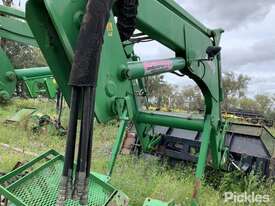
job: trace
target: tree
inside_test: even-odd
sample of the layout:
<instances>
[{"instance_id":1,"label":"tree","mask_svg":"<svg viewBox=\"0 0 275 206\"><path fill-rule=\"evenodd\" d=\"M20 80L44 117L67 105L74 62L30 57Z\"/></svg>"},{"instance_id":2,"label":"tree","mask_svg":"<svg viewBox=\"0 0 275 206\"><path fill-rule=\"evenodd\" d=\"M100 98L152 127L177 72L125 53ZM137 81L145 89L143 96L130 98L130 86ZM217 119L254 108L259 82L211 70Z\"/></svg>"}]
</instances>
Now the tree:
<instances>
[{"instance_id":1,"label":"tree","mask_svg":"<svg viewBox=\"0 0 275 206\"><path fill-rule=\"evenodd\" d=\"M162 75L158 75L156 76L152 76L145 78L145 82L146 88L148 94L148 98L151 99L156 99L157 106L160 110L160 107L165 106L169 107L170 101L170 96L173 95L173 87L165 81L164 76Z\"/></svg>"},{"instance_id":2,"label":"tree","mask_svg":"<svg viewBox=\"0 0 275 206\"><path fill-rule=\"evenodd\" d=\"M183 88L179 94L178 92L178 99L182 99L182 103L183 109L190 111L197 111L204 108L204 101L203 96L198 86L192 86L194 87ZM177 106L180 107L180 105Z\"/></svg>"},{"instance_id":3,"label":"tree","mask_svg":"<svg viewBox=\"0 0 275 206\"><path fill-rule=\"evenodd\" d=\"M46 66L47 64L39 48L37 48L30 46L21 43L0 38L0 42L1 48L5 51L7 55L10 59L14 68L18 69L19 68L25 68L41 66ZM2 0L3 4L4 5L10 7L12 6L13 2L13 0Z\"/></svg>"},{"instance_id":4,"label":"tree","mask_svg":"<svg viewBox=\"0 0 275 206\"><path fill-rule=\"evenodd\" d=\"M259 111L265 114L271 112L273 104L272 98L266 95L256 95L255 98L258 105Z\"/></svg>"},{"instance_id":5,"label":"tree","mask_svg":"<svg viewBox=\"0 0 275 206\"><path fill-rule=\"evenodd\" d=\"M250 98L245 97L241 99L240 100L240 108L244 110L255 111L255 112L259 111L259 105L255 100Z\"/></svg>"},{"instance_id":6,"label":"tree","mask_svg":"<svg viewBox=\"0 0 275 206\"><path fill-rule=\"evenodd\" d=\"M223 109L228 110L230 107L235 106L236 100L245 96L245 92L249 83L250 79L248 76L240 74L241 75L236 75L235 73L231 72L227 72L223 74L223 80L224 98Z\"/></svg>"},{"instance_id":7,"label":"tree","mask_svg":"<svg viewBox=\"0 0 275 206\"><path fill-rule=\"evenodd\" d=\"M10 59L15 69L24 68L46 66L47 64L39 48L37 48L24 44L12 41L6 41L5 50L5 51L7 55Z\"/></svg>"},{"instance_id":8,"label":"tree","mask_svg":"<svg viewBox=\"0 0 275 206\"><path fill-rule=\"evenodd\" d=\"M2 0L3 4L4 5L10 7L11 7L12 3L13 5L13 0Z\"/></svg>"},{"instance_id":9,"label":"tree","mask_svg":"<svg viewBox=\"0 0 275 206\"><path fill-rule=\"evenodd\" d=\"M3 5L8 6L6 7L11 7L11 6L13 2L13 0L2 0ZM5 51L6 42L6 39L2 39L0 36L0 43L1 49L2 47ZM0 16L4 16L4 15L0 13Z\"/></svg>"}]
</instances>

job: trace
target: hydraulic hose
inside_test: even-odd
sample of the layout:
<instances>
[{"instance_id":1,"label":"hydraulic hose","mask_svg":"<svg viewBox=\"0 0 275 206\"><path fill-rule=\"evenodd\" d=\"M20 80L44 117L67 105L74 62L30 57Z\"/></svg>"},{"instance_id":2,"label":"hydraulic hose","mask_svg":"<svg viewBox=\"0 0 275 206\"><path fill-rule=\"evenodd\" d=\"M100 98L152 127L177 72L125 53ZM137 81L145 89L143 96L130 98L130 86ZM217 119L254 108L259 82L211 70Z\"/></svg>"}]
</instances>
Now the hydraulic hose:
<instances>
[{"instance_id":1,"label":"hydraulic hose","mask_svg":"<svg viewBox=\"0 0 275 206\"><path fill-rule=\"evenodd\" d=\"M75 55L71 70L69 83L72 87L71 98L71 107L69 129L65 155L65 159L62 179L60 183L60 190L57 205L64 205L65 200L70 198L79 199L81 205L88 205L88 198L89 178L91 162L93 125L96 88L99 66L104 34L105 30L112 6L113 0L88 0L85 13L78 38L75 51ZM73 170L74 152L76 137L78 112L81 111L80 115L81 119L80 135L77 167L75 177L74 188L72 188L71 179L71 174Z\"/></svg>"}]
</instances>

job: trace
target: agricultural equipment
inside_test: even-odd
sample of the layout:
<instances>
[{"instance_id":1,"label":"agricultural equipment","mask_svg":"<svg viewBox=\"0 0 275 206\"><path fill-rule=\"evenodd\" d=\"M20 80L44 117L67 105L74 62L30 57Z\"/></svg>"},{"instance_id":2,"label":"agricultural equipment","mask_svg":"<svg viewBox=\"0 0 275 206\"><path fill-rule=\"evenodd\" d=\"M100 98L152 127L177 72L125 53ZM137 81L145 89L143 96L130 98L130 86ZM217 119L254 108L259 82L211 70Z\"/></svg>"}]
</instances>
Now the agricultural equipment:
<instances>
[{"instance_id":1,"label":"agricultural equipment","mask_svg":"<svg viewBox=\"0 0 275 206\"><path fill-rule=\"evenodd\" d=\"M268 127L273 127L273 121L274 120L265 118L263 114L259 112L255 111L243 110L244 109L231 108L233 109L229 109L229 111L223 112L224 117L229 119L232 117L240 118L248 122L255 124L259 124L264 125Z\"/></svg>"},{"instance_id":2,"label":"agricultural equipment","mask_svg":"<svg viewBox=\"0 0 275 206\"><path fill-rule=\"evenodd\" d=\"M157 153L182 159L197 162L196 177L192 205L198 205L197 197L207 162L217 169L226 168L228 161L236 167L251 169L253 165L261 164L261 158L263 159L265 171L274 172L273 158L275 145L273 137L262 128L245 125L237 125L222 121L220 104L223 100L223 90L221 82L221 64L219 43L223 29L210 30L199 22L172 0L118 0L114 1L106 0L73 1L63 0L29 0L26 9L26 18L35 37L71 110L66 148L65 158L55 153L52 159L26 177L6 188L1 187L0 191L10 200L21 205L127 205L126 197L107 183L113 171L116 159L121 147L128 121L134 124L136 135L143 152L152 153ZM205 103L205 112L203 118L194 118L184 117L180 115L145 111L139 99L146 96L146 90L142 78L169 72L179 76L187 76L196 82L204 95ZM99 122L104 123L114 119L119 119L120 125L112 152L107 178L102 175L90 175L93 131L93 113ZM150 40L157 41L175 52L175 58L146 61L140 61L135 54L133 45ZM80 138L77 161L74 165L77 124L77 119L81 119ZM166 203L148 198L143 204L147 206L166 205L175 205L174 201ZM15 174L11 174L0 179L1 184ZM246 142L260 150L246 149ZM252 159L246 162L244 156L247 150L251 151L245 157ZM241 148L238 148L238 141L242 141ZM136 28L142 33L133 33ZM123 201L119 201L119 197L123 197ZM38 158L40 161L45 155Z\"/></svg>"},{"instance_id":3,"label":"agricultural equipment","mask_svg":"<svg viewBox=\"0 0 275 206\"><path fill-rule=\"evenodd\" d=\"M0 49L0 58L1 62L0 69L0 101L4 102L10 99L15 91L17 85L21 82L22 87L18 88L21 92L25 91L30 98L35 98L39 95L46 95L50 98L54 98L56 94L56 84L52 74L48 67L42 67L23 69L14 69L9 59L1 47ZM0 37L6 39L15 41L37 47L37 44L25 20L25 16L24 12L0 5L0 25Z\"/></svg>"},{"instance_id":4,"label":"agricultural equipment","mask_svg":"<svg viewBox=\"0 0 275 206\"><path fill-rule=\"evenodd\" d=\"M44 133L52 135L64 136L66 133L66 129L62 126L60 117L56 118L52 118L52 117L46 114L44 114L40 112L35 108L22 108L19 110L14 114L7 118L4 122L7 125L12 125L17 126L23 123L26 126L31 129L31 131L35 134L39 134Z\"/></svg>"}]
</instances>

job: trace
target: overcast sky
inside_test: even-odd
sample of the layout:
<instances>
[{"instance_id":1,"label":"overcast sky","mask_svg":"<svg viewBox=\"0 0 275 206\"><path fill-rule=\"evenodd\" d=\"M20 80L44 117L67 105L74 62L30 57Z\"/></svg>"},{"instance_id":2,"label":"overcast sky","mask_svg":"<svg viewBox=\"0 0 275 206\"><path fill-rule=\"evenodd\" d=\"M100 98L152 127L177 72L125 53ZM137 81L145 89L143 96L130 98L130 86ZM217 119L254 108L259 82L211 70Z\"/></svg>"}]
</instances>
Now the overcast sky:
<instances>
[{"instance_id":1,"label":"overcast sky","mask_svg":"<svg viewBox=\"0 0 275 206\"><path fill-rule=\"evenodd\" d=\"M221 44L223 48L222 53L222 59L223 71L231 71L248 75L251 79L248 90L249 96L254 96L255 94L270 93L270 94L275 93L275 6L275 0L202 0L176 0L182 7L207 26L212 29L221 27L226 31L223 35ZM155 57L163 57L171 55L167 50L153 43L152 43L144 48L138 48L139 53L145 58L153 59ZM188 80L187 83L183 83L177 77L176 82L178 84L189 84ZM172 76L169 76L169 80L175 82L172 78ZM158 48L153 49L152 44ZM146 47L146 53L144 51Z\"/></svg>"},{"instance_id":2,"label":"overcast sky","mask_svg":"<svg viewBox=\"0 0 275 206\"><path fill-rule=\"evenodd\" d=\"M222 28L226 31L223 36L221 44L223 48L222 53L222 59L223 71L231 71L248 75L251 79L248 90L249 97L258 94L271 94L275 93L275 5L275 0L188 0L176 0L181 6L209 28ZM136 47L138 54L144 59L165 58L173 56L173 53L156 43L153 42L141 45ZM169 75L167 78L169 81L179 85L188 85L191 81L182 81L182 79ZM24 4L26 0L21 0L21 8ZM18 0L15 0L15 6L18 6Z\"/></svg>"}]
</instances>

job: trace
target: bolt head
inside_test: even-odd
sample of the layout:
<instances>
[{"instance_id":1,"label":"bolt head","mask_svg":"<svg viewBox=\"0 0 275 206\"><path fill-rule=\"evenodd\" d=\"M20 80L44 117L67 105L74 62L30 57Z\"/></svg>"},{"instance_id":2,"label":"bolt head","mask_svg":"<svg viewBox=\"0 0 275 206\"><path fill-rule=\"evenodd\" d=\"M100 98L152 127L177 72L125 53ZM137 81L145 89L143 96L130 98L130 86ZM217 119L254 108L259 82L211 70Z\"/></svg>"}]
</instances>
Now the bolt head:
<instances>
[{"instance_id":1,"label":"bolt head","mask_svg":"<svg viewBox=\"0 0 275 206\"><path fill-rule=\"evenodd\" d=\"M6 74L6 78L10 81L15 81L16 79L16 74L13 72L7 72Z\"/></svg>"},{"instance_id":2,"label":"bolt head","mask_svg":"<svg viewBox=\"0 0 275 206\"><path fill-rule=\"evenodd\" d=\"M5 102L9 100L10 98L10 96L8 92L3 90L4 91L0 91L0 102Z\"/></svg>"}]
</instances>

